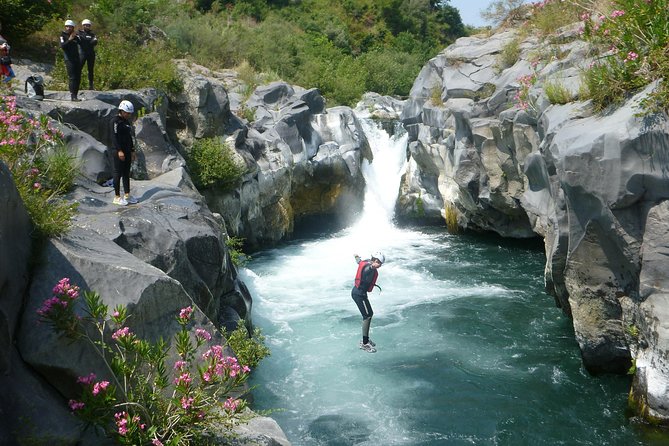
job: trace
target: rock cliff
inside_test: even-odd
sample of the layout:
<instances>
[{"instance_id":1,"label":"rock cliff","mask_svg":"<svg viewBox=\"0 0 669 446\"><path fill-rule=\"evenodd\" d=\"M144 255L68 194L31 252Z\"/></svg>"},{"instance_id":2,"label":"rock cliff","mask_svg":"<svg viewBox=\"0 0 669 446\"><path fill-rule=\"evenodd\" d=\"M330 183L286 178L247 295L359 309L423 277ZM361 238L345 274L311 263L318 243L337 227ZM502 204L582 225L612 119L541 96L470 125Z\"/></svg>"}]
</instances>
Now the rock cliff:
<instances>
[{"instance_id":1,"label":"rock cliff","mask_svg":"<svg viewBox=\"0 0 669 446\"><path fill-rule=\"evenodd\" d=\"M488 37L463 37L424 65L399 116L410 132L410 159L398 204L398 216L409 221L416 216L419 206L426 217L456 219L460 227L495 232L506 237L543 237L547 259L545 271L546 287L564 313L571 318L586 368L593 373L625 373L635 364L636 368L631 395L638 411L655 421L669 422L667 330L665 320L668 272L659 266L667 252L667 199L669 195L669 124L666 116L639 117L639 102L652 89L653 85L617 108L596 115L587 101L551 104L543 88L548 82L559 83L576 97L579 81L579 69L591 63L574 28L562 30L554 53L564 55L545 64L532 61L547 43L532 37L522 39L520 56L515 64L504 69L500 61L504 46L520 36L516 30L505 31ZM529 107L519 107L514 99L523 76L533 76Z\"/></svg>"}]
</instances>

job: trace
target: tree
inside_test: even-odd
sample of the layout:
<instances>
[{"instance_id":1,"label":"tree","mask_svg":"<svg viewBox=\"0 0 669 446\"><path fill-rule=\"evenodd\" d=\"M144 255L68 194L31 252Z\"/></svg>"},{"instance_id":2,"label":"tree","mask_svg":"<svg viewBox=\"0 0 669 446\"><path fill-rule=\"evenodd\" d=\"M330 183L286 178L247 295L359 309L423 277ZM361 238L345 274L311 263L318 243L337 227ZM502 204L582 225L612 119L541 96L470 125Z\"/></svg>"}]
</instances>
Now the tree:
<instances>
[{"instance_id":1,"label":"tree","mask_svg":"<svg viewBox=\"0 0 669 446\"><path fill-rule=\"evenodd\" d=\"M12 40L16 39L23 38L27 35L39 30L51 17L56 16L63 17L70 7L71 0L0 0L0 10L3 18L2 27L2 35L9 40L10 44Z\"/></svg>"}]
</instances>

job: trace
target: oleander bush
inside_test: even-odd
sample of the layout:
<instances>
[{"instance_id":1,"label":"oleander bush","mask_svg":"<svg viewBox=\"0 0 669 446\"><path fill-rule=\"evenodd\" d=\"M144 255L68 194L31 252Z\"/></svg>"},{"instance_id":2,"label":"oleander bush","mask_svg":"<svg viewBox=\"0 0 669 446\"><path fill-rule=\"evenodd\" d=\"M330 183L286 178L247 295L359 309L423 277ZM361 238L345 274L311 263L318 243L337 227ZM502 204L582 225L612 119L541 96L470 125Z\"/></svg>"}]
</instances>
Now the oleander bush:
<instances>
[{"instance_id":1,"label":"oleander bush","mask_svg":"<svg viewBox=\"0 0 669 446\"><path fill-rule=\"evenodd\" d=\"M642 87L656 81L659 83L658 88L643 105L646 113L665 111L669 108L669 90L667 86L669 70L669 48L666 44L669 40L669 0L612 0L605 10L585 12L581 17L584 23L583 34L601 54L594 64L586 71L585 76L588 94L597 108L602 109L612 104L619 104Z\"/></svg>"},{"instance_id":2,"label":"oleander bush","mask_svg":"<svg viewBox=\"0 0 669 446\"><path fill-rule=\"evenodd\" d=\"M51 125L46 115L35 118L17 108L15 96L5 89L0 96L0 159L8 166L15 184L34 225L38 237L49 237L64 234L70 228L71 219L76 211L76 204L68 203L63 197L72 187L79 169L63 142L61 132Z\"/></svg>"},{"instance_id":3,"label":"oleander bush","mask_svg":"<svg viewBox=\"0 0 669 446\"><path fill-rule=\"evenodd\" d=\"M105 370L97 370L76 379L81 388L81 396L68 402L70 410L89 425L123 445L183 446L211 444L211 433L223 427L232 436L231 430L234 425L251 417L243 412L247 402L237 397L250 374L250 368L236 357L226 355L224 345L214 343L210 331L195 325L192 306L182 308L176 318L180 327L171 344L161 339L155 342L146 341L135 334L127 324L130 315L125 306L118 305L111 311L96 292L84 291L80 300L80 288L64 277L54 286L52 297L46 299L37 311L41 321L70 342L83 342L93 349L105 366ZM248 343L248 334L244 328L244 338L235 331L235 342L250 351L257 351L256 343ZM176 360L169 354L173 349L176 353Z\"/></svg>"}]
</instances>

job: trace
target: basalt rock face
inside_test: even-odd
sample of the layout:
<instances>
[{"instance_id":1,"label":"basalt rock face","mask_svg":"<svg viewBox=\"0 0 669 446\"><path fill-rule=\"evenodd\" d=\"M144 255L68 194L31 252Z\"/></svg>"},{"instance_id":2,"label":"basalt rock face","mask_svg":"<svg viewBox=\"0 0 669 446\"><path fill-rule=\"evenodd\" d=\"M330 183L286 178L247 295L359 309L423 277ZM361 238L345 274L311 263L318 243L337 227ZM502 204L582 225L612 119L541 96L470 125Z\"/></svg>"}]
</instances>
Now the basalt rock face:
<instances>
[{"instance_id":1,"label":"basalt rock face","mask_svg":"<svg viewBox=\"0 0 669 446\"><path fill-rule=\"evenodd\" d=\"M235 75L213 72L177 61L186 85L183 93L171 98L153 89L138 91L82 92L82 102L69 102L66 92L47 92L44 102L17 95L17 103L29 114L56 119L71 153L80 162L82 174L68 198L80 205L69 232L60 238L47 241L41 248L33 270L29 276L30 222L4 166L0 166L0 202L4 211L0 215L0 262L13 262L0 270L3 305L0 314L0 366L3 372L0 443L104 444L102 438L82 434L80 423L66 409L66 400L78 397L77 378L96 370L101 377L105 369L92 349L57 337L47 324L39 324L37 310L59 280L66 276L83 290L96 291L109 309L123 303L132 315L129 326L139 336L150 339L170 339L179 328L174 318L182 307L194 306L196 326L208 329L220 344L219 327L234 328L241 318L251 327L253 302L245 284L238 278L225 243L231 234L247 238L248 244L273 243L291 235L295 223L315 215L346 222L361 208L364 182L360 168L363 159L373 157L355 114L349 107L324 108L324 100L316 90L306 90L280 82L260 87L246 101L235 88L240 85ZM185 166L192 143L203 138L219 138L234 149L234 156L248 168L240 185L232 191L196 190ZM107 149L110 144L111 120L121 100L131 100L139 116L135 124L137 159L132 168L131 193L139 199L138 205L123 207L112 205L111 167ZM290 444L273 420L261 417L239 431L241 444ZM255 117L250 124L242 116L245 110L253 110ZM81 302L75 310L84 315Z\"/></svg>"},{"instance_id":2,"label":"basalt rock face","mask_svg":"<svg viewBox=\"0 0 669 446\"><path fill-rule=\"evenodd\" d=\"M249 171L239 189L233 194L221 194L215 190L205 192L210 207L223 216L231 233L245 238L250 245L272 244L292 235L296 223L313 216L333 218L344 224L352 219L361 208L364 186L364 181L360 168L363 157L371 157L367 141L352 110L347 107L324 108L324 100L316 90L306 90L278 82L265 86L258 87L245 104L246 110L254 110L254 119L249 128L238 132L232 140L237 150L250 155L245 157Z\"/></svg>"},{"instance_id":3,"label":"basalt rock face","mask_svg":"<svg viewBox=\"0 0 669 446\"><path fill-rule=\"evenodd\" d=\"M429 62L420 73L401 114L410 135L410 158L397 206L400 218L414 220L419 207L426 216L456 217L459 226L517 238L543 236L547 259L545 271L546 286L564 312L571 317L585 366L591 373L626 373L635 359L636 371L632 393L640 411L652 418L669 423L669 331L666 326L667 298L667 200L669 192L669 125L666 116L638 117L639 101L648 94L653 85L617 108L596 115L588 102L571 102L564 105L551 104L543 88L550 82L560 84L575 97L579 87L579 69L590 62L574 28L562 30L559 48L562 59L538 65L529 62L542 43L530 38L520 42L520 57L511 67L502 67L501 51L517 35L511 30L486 38L472 37L460 39ZM528 106L520 107L514 98L522 87L519 80L524 76L534 82L527 92Z\"/></svg>"}]
</instances>

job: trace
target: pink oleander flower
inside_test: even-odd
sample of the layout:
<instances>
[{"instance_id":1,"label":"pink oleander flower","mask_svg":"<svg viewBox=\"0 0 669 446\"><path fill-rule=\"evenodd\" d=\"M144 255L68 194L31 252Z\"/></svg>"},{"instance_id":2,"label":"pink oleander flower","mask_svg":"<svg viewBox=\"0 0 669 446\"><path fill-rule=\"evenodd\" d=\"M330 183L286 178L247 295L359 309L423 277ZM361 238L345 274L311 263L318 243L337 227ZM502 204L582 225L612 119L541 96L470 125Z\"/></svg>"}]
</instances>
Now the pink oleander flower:
<instances>
[{"instance_id":1,"label":"pink oleander flower","mask_svg":"<svg viewBox=\"0 0 669 446\"><path fill-rule=\"evenodd\" d=\"M100 381L102 382L95 383L93 387L92 394L96 397L100 392L104 390L109 386L109 382L107 381Z\"/></svg>"},{"instance_id":2,"label":"pink oleander flower","mask_svg":"<svg viewBox=\"0 0 669 446\"><path fill-rule=\"evenodd\" d=\"M207 341L211 340L211 334L206 330L199 328L197 329L196 330L196 337L200 338Z\"/></svg>"},{"instance_id":3,"label":"pink oleander flower","mask_svg":"<svg viewBox=\"0 0 669 446\"><path fill-rule=\"evenodd\" d=\"M185 372L186 373L182 373L179 377L175 378L174 383L177 385L184 385L188 386L192 381L192 379L189 373Z\"/></svg>"},{"instance_id":4,"label":"pink oleander flower","mask_svg":"<svg viewBox=\"0 0 669 446\"><path fill-rule=\"evenodd\" d=\"M193 310L191 306L180 309L179 318L180 319L185 322L186 321L190 320Z\"/></svg>"},{"instance_id":5,"label":"pink oleander flower","mask_svg":"<svg viewBox=\"0 0 669 446\"><path fill-rule=\"evenodd\" d=\"M179 360L175 362L174 367L175 370L182 370L187 366L187 362L182 360Z\"/></svg>"},{"instance_id":6,"label":"pink oleander flower","mask_svg":"<svg viewBox=\"0 0 669 446\"><path fill-rule=\"evenodd\" d=\"M84 403L79 401L73 400L69 400L68 404L71 410L74 411L82 409L85 405Z\"/></svg>"},{"instance_id":7,"label":"pink oleander flower","mask_svg":"<svg viewBox=\"0 0 669 446\"><path fill-rule=\"evenodd\" d=\"M192 397L188 397L188 398L184 396L180 400L182 408L185 410L187 410L192 407L193 401L194 403L194 398Z\"/></svg>"},{"instance_id":8,"label":"pink oleander flower","mask_svg":"<svg viewBox=\"0 0 669 446\"><path fill-rule=\"evenodd\" d=\"M121 315L120 314L118 311L113 311L112 316L112 317L117 318Z\"/></svg>"},{"instance_id":9,"label":"pink oleander flower","mask_svg":"<svg viewBox=\"0 0 669 446\"><path fill-rule=\"evenodd\" d=\"M119 412L114 415L116 421L115 422L117 426L119 435L124 436L127 434L128 430L127 426L128 422L128 418L127 420L128 414L125 412Z\"/></svg>"},{"instance_id":10,"label":"pink oleander flower","mask_svg":"<svg viewBox=\"0 0 669 446\"><path fill-rule=\"evenodd\" d=\"M112 339L117 340L128 337L132 337L133 335L129 327L123 327L112 334Z\"/></svg>"},{"instance_id":11,"label":"pink oleander flower","mask_svg":"<svg viewBox=\"0 0 669 446\"><path fill-rule=\"evenodd\" d=\"M234 399L231 397L225 401L224 405L224 409L230 412L235 412L238 406L238 400Z\"/></svg>"},{"instance_id":12,"label":"pink oleander flower","mask_svg":"<svg viewBox=\"0 0 669 446\"><path fill-rule=\"evenodd\" d=\"M203 381L207 382L211 382L213 378L212 375L213 374L209 371L205 371L204 373L203 371L202 377Z\"/></svg>"},{"instance_id":13,"label":"pink oleander flower","mask_svg":"<svg viewBox=\"0 0 669 446\"><path fill-rule=\"evenodd\" d=\"M639 56L638 54L632 51L630 51L624 60L625 62L629 61L633 61L637 59Z\"/></svg>"},{"instance_id":14,"label":"pink oleander flower","mask_svg":"<svg viewBox=\"0 0 669 446\"><path fill-rule=\"evenodd\" d=\"M81 376L77 378L77 383L83 384L85 385L89 385L95 382L97 376L93 373L88 374L90 375L85 376Z\"/></svg>"},{"instance_id":15,"label":"pink oleander flower","mask_svg":"<svg viewBox=\"0 0 669 446\"><path fill-rule=\"evenodd\" d=\"M60 299L56 297L51 298L47 299L43 302L41 307L37 311L38 315L46 317L53 311L56 306L62 306Z\"/></svg>"}]
</instances>

